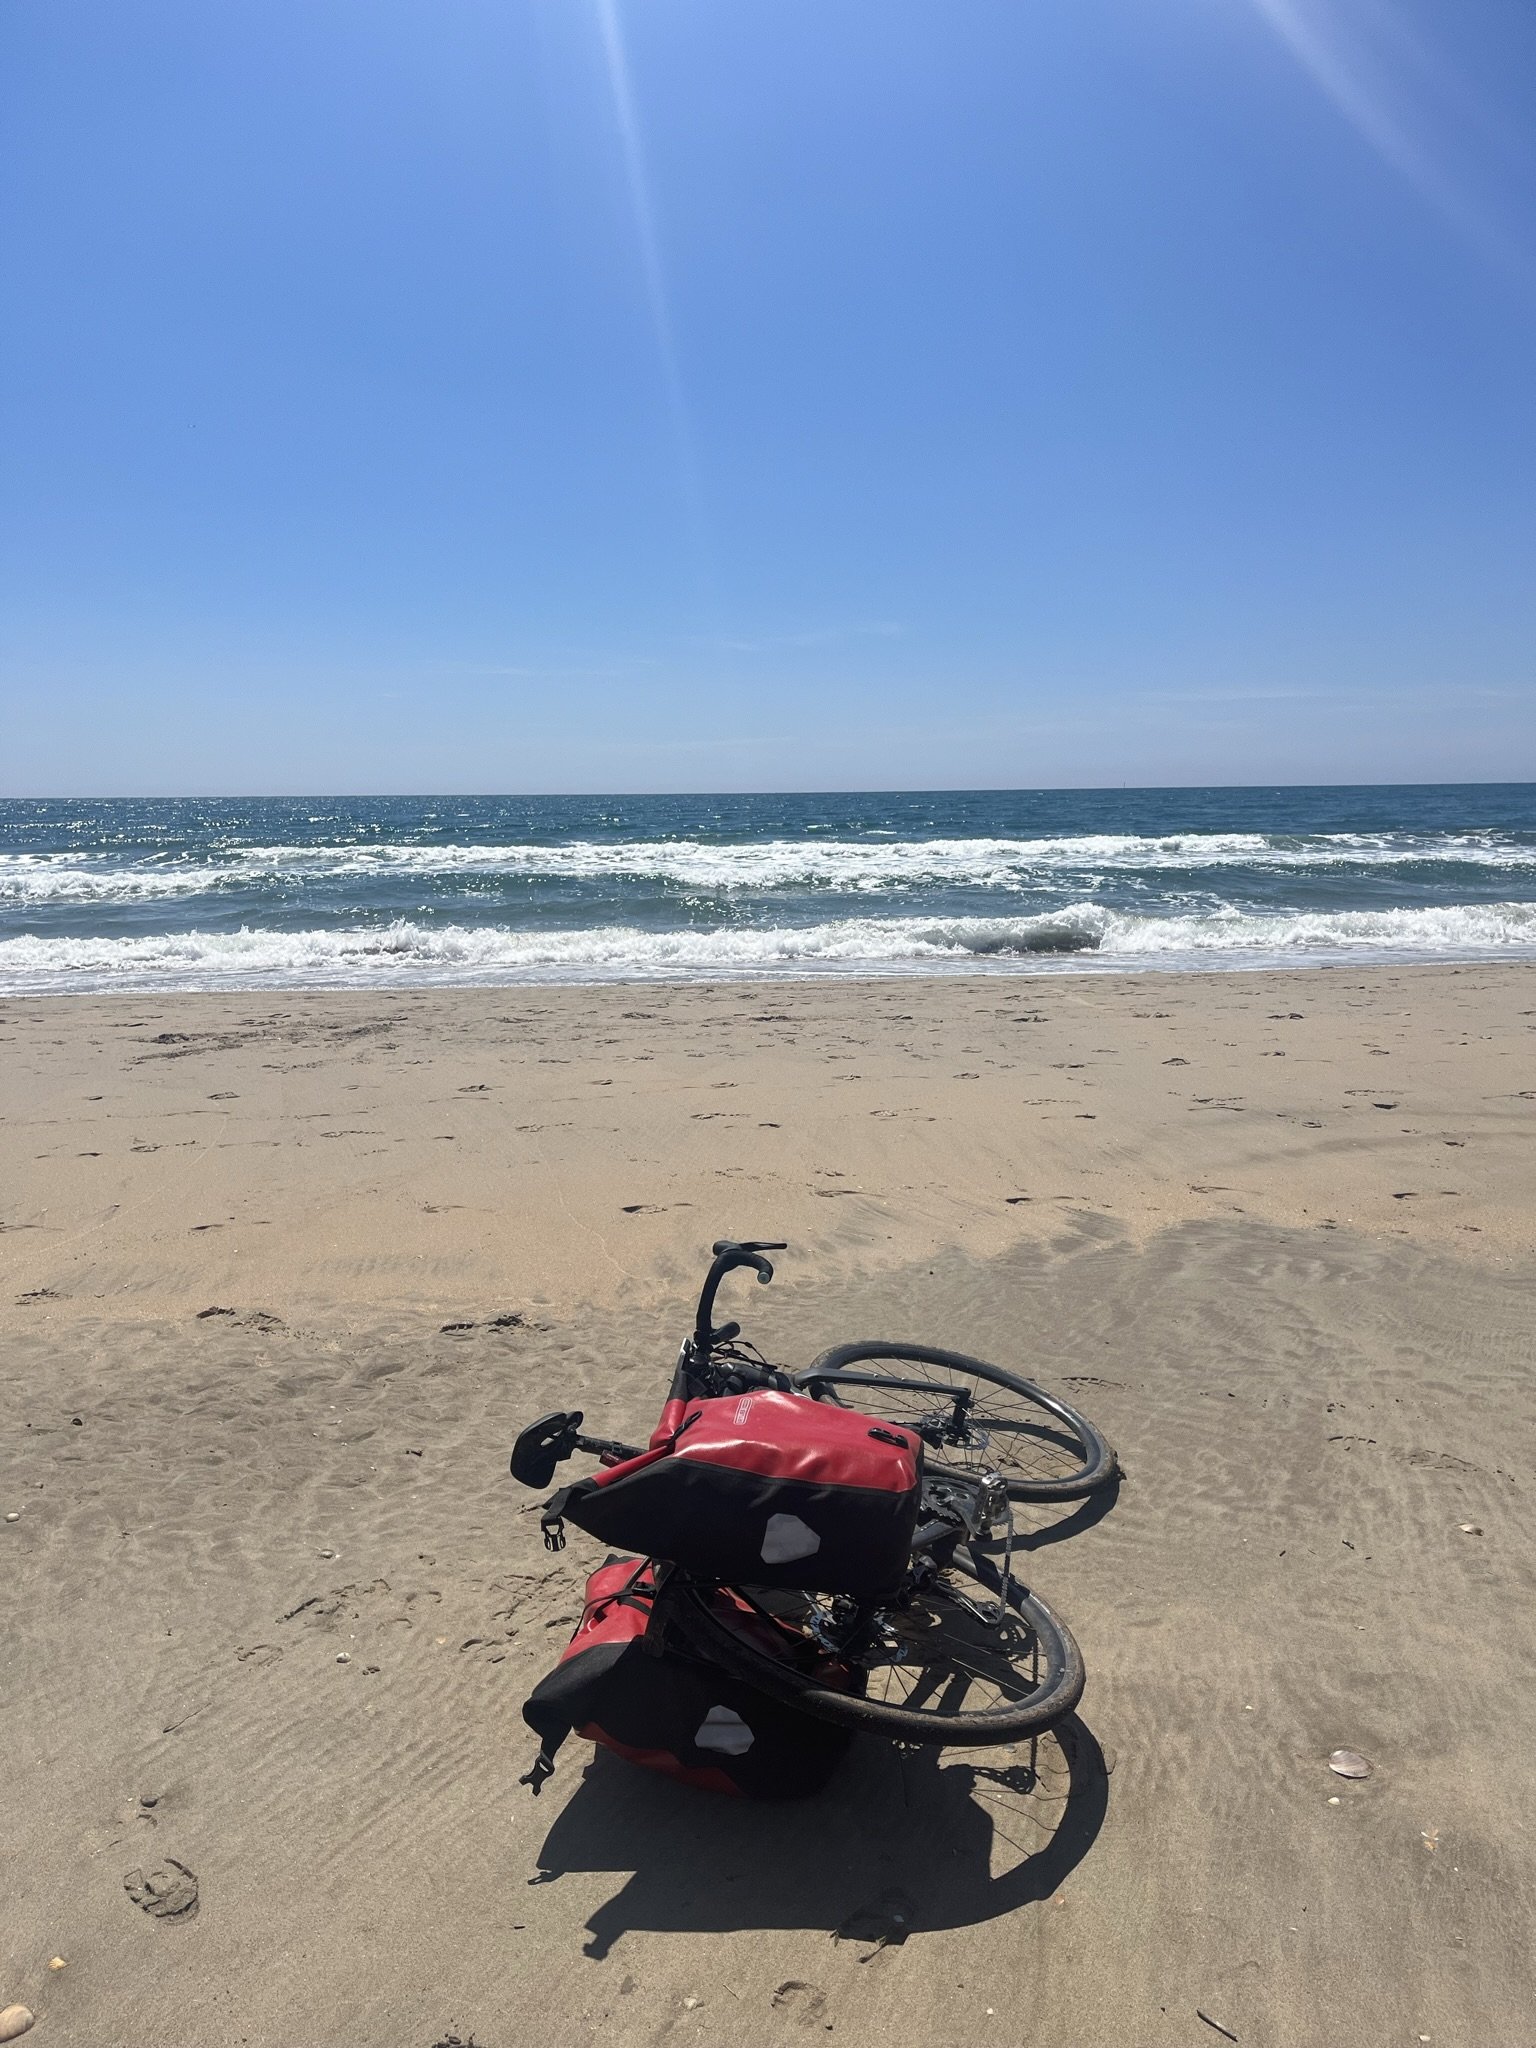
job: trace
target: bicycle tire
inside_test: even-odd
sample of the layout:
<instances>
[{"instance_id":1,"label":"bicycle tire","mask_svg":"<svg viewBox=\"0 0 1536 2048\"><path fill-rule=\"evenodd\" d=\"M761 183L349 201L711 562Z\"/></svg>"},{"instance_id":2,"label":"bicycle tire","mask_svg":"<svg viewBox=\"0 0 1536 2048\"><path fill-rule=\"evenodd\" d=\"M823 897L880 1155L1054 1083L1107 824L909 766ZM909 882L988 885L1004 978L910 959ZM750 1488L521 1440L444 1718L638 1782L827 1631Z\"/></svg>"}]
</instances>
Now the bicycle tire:
<instances>
[{"instance_id":1,"label":"bicycle tire","mask_svg":"<svg viewBox=\"0 0 1536 2048\"><path fill-rule=\"evenodd\" d=\"M1042 1653L1043 1675L1023 1696L982 1711L932 1711L830 1688L793 1664L770 1653L724 1619L704 1585L680 1579L673 1582L672 1618L696 1654L772 1697L838 1726L891 1739L934 1747L1002 1745L1043 1731L1074 1710L1086 1682L1081 1654L1069 1630L1039 1597L1010 1581L1009 1606L1031 1632ZM957 1557L949 1569L963 1572L995 1597L998 1587ZM916 1594L907 1611L943 1598L940 1585Z\"/></svg>"},{"instance_id":2,"label":"bicycle tire","mask_svg":"<svg viewBox=\"0 0 1536 2048\"><path fill-rule=\"evenodd\" d=\"M931 1376L904 1383L917 1398L952 1393L955 1384L936 1377L943 1372L1002 1390L1020 1409L1006 1414L1001 1403L978 1407L970 1419L982 1438L972 1457L946 1455L949 1447L928 1447L925 1458L934 1469L997 1470L1006 1481L1011 1499L1057 1502L1086 1496L1109 1482L1119 1470L1115 1454L1101 1432L1080 1412L1030 1381L959 1352L924 1345L869 1341L834 1346L793 1377L798 1389L814 1397L879 1415L881 1420L912 1427L911 1412L885 1412L882 1396L896 1409L899 1398L890 1387L860 1386L857 1366L904 1363L932 1368ZM902 1379L900 1372L877 1375L883 1379ZM1027 1455L1037 1469L1020 1469ZM1009 1469L1008 1451L1014 1452L1014 1469Z\"/></svg>"}]
</instances>

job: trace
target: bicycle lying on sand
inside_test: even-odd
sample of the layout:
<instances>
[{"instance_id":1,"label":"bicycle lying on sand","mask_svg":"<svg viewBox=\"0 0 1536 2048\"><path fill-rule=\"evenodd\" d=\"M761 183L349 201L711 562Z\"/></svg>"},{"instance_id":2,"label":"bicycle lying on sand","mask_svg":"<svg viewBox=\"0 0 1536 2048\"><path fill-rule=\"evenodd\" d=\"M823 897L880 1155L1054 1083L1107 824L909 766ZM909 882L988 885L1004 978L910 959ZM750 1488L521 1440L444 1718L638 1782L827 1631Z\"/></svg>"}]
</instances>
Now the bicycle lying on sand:
<instances>
[{"instance_id":1,"label":"bicycle lying on sand","mask_svg":"<svg viewBox=\"0 0 1536 2048\"><path fill-rule=\"evenodd\" d=\"M579 1451L599 1459L599 1471L560 1490L543 1509L545 1543L562 1549L566 1521L638 1553L593 1576L586 1613L566 1657L606 1640L621 1602L623 1641L731 1680L754 1697L840 1728L931 1746L1002 1744L1042 1731L1074 1709L1084 1687L1083 1661L1067 1627L1016 1575L1013 1502L1069 1502L1111 1482L1115 1454L1085 1416L1028 1380L948 1349L884 1342L841 1344L793 1374L771 1366L731 1321L715 1326L715 1295L727 1273L748 1268L766 1285L779 1244L718 1242L662 1416L647 1448L585 1434L581 1411L546 1414L518 1435L510 1470L527 1487L548 1488L559 1464ZM614 1739L584 1699L571 1706L526 1781L538 1791L566 1725L679 1776L698 1776L636 1740ZM705 1719L731 1732L741 1715L716 1705ZM537 1729L536 1705L555 1673L524 1710Z\"/></svg>"}]
</instances>

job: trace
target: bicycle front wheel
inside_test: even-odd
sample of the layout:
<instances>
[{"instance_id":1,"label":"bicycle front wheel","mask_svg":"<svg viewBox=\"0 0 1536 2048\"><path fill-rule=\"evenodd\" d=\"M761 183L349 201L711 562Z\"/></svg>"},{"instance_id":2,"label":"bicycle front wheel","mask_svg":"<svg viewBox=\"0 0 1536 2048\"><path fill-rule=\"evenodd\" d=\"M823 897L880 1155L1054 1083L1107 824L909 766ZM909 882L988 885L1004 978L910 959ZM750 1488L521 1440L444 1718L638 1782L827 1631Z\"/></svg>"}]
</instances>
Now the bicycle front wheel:
<instances>
[{"instance_id":1,"label":"bicycle front wheel","mask_svg":"<svg viewBox=\"0 0 1536 2048\"><path fill-rule=\"evenodd\" d=\"M1076 1707L1085 1683L1081 1655L1068 1629L1039 1598L1009 1580L1002 1619L992 1620L1003 1584L1000 1572L984 1573L959 1557L908 1599L880 1612L871 1642L855 1660L867 1683L863 1695L829 1687L815 1675L826 1666L832 1603L824 1596L764 1592L758 1604L784 1636L791 1655L776 1655L730 1618L729 1610L702 1586L676 1581L673 1616L696 1653L771 1696L837 1725L905 1742L936 1746L981 1746L1012 1742L1050 1727Z\"/></svg>"},{"instance_id":2,"label":"bicycle front wheel","mask_svg":"<svg viewBox=\"0 0 1536 2048\"><path fill-rule=\"evenodd\" d=\"M1084 1497L1109 1481L1117 1470L1115 1455L1101 1433L1082 1414L1029 1381L964 1354L927 1346L871 1341L834 1346L794 1378L800 1391L914 1430L924 1441L926 1463L935 1470L995 1471L1005 1479L1011 1498L1050 1502Z\"/></svg>"}]
</instances>

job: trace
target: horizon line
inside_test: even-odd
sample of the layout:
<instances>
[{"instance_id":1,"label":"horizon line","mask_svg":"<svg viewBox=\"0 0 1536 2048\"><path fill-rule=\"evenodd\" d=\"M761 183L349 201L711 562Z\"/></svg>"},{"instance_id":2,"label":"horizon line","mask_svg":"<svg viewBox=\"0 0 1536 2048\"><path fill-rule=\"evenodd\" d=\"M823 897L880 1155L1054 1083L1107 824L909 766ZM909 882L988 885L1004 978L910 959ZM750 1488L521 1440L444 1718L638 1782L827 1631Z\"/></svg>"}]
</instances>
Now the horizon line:
<instances>
[{"instance_id":1,"label":"horizon line","mask_svg":"<svg viewBox=\"0 0 1536 2048\"><path fill-rule=\"evenodd\" d=\"M86 793L63 791L0 795L0 804L54 803L305 802L696 800L795 797L809 798L1044 795L1159 794L1174 792L1330 791L1373 790L1536 789L1536 777L1449 779L1445 780L1295 781L1129 783L1042 783L834 786L811 788L695 789L629 789L602 788L550 790L440 789L239 791L215 790Z\"/></svg>"}]
</instances>

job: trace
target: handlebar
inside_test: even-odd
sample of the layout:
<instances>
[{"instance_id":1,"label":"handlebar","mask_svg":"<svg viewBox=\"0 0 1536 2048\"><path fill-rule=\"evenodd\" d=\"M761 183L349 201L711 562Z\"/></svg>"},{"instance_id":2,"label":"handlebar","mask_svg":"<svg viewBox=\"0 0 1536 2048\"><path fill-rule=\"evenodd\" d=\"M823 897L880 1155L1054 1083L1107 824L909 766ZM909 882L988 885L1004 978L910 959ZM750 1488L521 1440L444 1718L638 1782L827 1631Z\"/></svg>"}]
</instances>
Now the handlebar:
<instances>
[{"instance_id":1,"label":"handlebar","mask_svg":"<svg viewBox=\"0 0 1536 2048\"><path fill-rule=\"evenodd\" d=\"M767 1285L774 1276L773 1264L762 1254L788 1248L783 1242L738 1242L723 1240L712 1245L714 1257L702 1289L697 1311L692 1343L696 1361L703 1364L715 1344L728 1342L741 1333L739 1324L727 1324L715 1329L712 1322L715 1298L720 1284L728 1272L749 1266L757 1273L759 1284Z\"/></svg>"}]
</instances>

